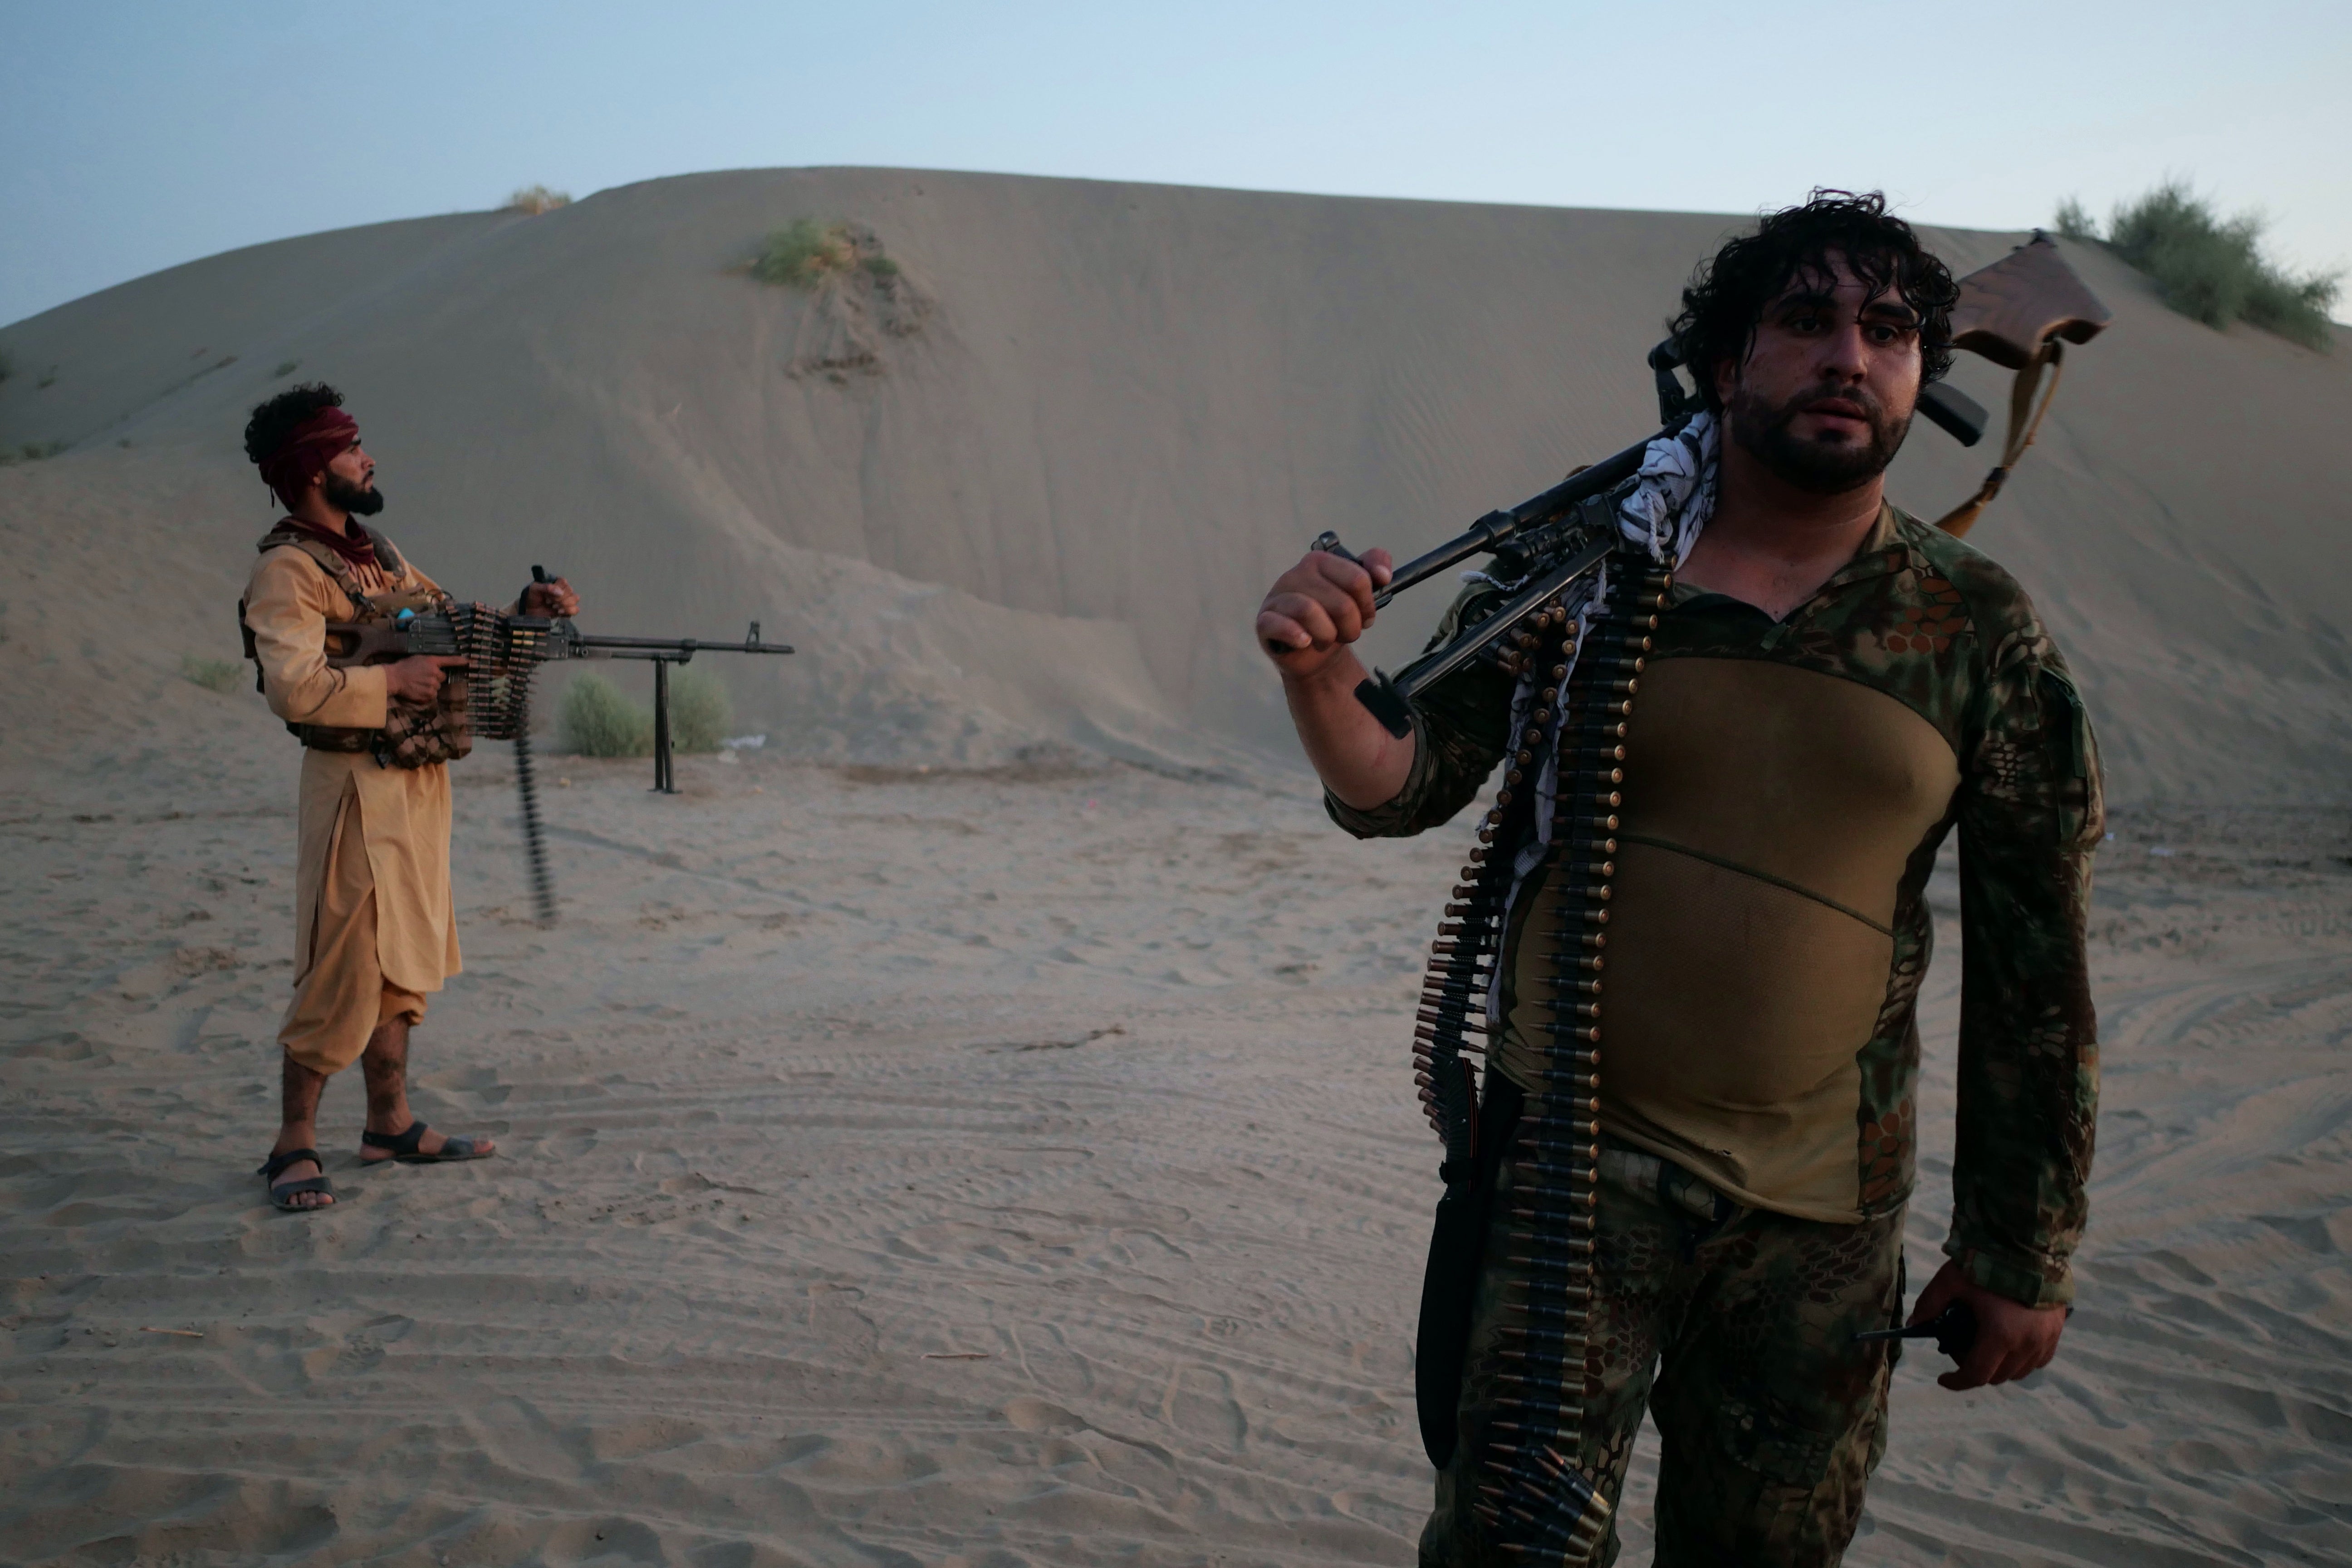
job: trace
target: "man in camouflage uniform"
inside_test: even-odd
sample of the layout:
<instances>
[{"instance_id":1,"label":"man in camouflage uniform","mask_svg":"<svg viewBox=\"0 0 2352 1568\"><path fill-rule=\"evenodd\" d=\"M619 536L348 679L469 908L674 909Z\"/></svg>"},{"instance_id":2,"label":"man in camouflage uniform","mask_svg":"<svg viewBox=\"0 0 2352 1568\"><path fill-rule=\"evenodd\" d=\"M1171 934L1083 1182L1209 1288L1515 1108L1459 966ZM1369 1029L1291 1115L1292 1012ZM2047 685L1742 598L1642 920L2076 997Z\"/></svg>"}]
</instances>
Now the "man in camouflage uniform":
<instances>
[{"instance_id":1,"label":"man in camouflage uniform","mask_svg":"<svg viewBox=\"0 0 2352 1568\"><path fill-rule=\"evenodd\" d=\"M1949 366L1950 275L1875 198L1827 193L1727 245L1685 291L1675 339L1722 432L1714 510L1668 595L1629 724L1600 1049L1600 1189L1578 1466L1612 1504L1645 1406L1664 1438L1655 1524L1659 1564L1835 1563L1851 1537L1885 1439L1890 1349L1852 1338L1901 1318L1903 1214L1915 1180L1919 1038L1914 1012L1933 936L1925 890L1940 843L1958 827L1964 939L1955 1214L1944 1265L1910 1313L1916 1323L1965 1301L1981 1328L1945 1387L1964 1390L2021 1377L2052 1359L2063 1328L2092 1151L2097 1052L2084 950L2090 855L2103 830L2096 753L2066 668L2019 585L1983 554L1885 503L1882 483L1924 385ZM1475 797L1510 744L1512 677L1478 660L1414 698L1412 733L1393 739L1352 697L1364 670L1351 652L1391 563L1376 550L1357 563L1312 552L1276 581L1257 619L1335 821L1358 837L1414 834L1449 820ZM1515 1155L1504 1149L1470 1324L1456 1445L1421 1546L1426 1566L1509 1563L1480 1511L1473 1455L1496 1429L1507 1358L1497 1305L1518 1279L1506 1256ZM1518 892L1499 965L1487 1097L1529 1089L1537 998L1559 982L1525 940L1556 896L1538 871Z\"/></svg>"}]
</instances>

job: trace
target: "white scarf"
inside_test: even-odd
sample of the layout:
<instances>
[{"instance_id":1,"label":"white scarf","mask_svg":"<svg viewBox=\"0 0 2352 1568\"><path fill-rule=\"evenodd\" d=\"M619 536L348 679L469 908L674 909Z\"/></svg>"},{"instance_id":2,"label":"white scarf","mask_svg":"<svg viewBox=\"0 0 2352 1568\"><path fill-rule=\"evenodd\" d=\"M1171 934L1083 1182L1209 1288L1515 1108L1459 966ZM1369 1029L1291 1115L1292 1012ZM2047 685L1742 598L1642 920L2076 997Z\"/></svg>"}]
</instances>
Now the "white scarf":
<instances>
[{"instance_id":1,"label":"white scarf","mask_svg":"<svg viewBox=\"0 0 2352 1568\"><path fill-rule=\"evenodd\" d=\"M1649 443L1633 488L1620 505L1616 521L1621 534L1630 543L1642 547L1654 562L1684 560L1715 510L1717 489L1719 427L1716 416L1702 411L1674 436L1662 435ZM1533 837L1516 852L1503 920L1506 930L1524 882L1549 855L1557 799L1559 752L1554 746L1541 758L1537 777ZM1564 602L1577 620L1576 651L1568 659L1570 675L1588 639L1593 618L1611 589L1608 566L1571 587ZM1568 681L1531 667L1519 678L1512 698L1510 735L1523 733L1541 684L1556 684L1564 697ZM1489 1022L1500 1027L1503 969L1498 962L1490 984L1487 1010Z\"/></svg>"}]
</instances>

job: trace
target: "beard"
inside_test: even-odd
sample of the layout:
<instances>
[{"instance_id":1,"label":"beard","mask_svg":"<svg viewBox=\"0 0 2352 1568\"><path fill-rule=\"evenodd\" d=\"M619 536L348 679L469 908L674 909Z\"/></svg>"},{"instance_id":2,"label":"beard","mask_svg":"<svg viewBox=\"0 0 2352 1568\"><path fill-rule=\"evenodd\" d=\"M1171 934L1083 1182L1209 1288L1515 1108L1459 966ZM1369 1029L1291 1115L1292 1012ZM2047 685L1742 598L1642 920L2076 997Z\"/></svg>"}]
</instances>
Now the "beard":
<instances>
[{"instance_id":1,"label":"beard","mask_svg":"<svg viewBox=\"0 0 2352 1568\"><path fill-rule=\"evenodd\" d=\"M1731 438L1778 478L1795 488L1815 494L1837 494L1851 490L1883 473L1898 452L1907 434L1909 417L1895 418L1867 389L1823 387L1807 389L1778 405L1742 386L1726 405L1726 420ZM1863 443L1801 439L1793 433L1793 423L1808 405L1829 395L1854 403L1864 410L1870 437Z\"/></svg>"},{"instance_id":2,"label":"beard","mask_svg":"<svg viewBox=\"0 0 2352 1568\"><path fill-rule=\"evenodd\" d=\"M380 489L372 484L364 489L339 475L331 472L325 475L321 494L327 503L348 513L360 516L373 516L383 510L384 499Z\"/></svg>"}]
</instances>

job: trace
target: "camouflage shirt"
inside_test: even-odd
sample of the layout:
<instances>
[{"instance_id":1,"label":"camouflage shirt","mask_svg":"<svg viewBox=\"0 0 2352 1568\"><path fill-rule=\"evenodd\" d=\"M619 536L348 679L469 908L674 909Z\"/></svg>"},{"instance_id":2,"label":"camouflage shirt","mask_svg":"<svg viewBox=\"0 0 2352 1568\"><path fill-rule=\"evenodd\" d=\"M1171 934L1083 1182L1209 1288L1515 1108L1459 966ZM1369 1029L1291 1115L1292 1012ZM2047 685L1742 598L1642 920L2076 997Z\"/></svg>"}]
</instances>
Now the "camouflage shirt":
<instances>
[{"instance_id":1,"label":"camouflage shirt","mask_svg":"<svg viewBox=\"0 0 2352 1568\"><path fill-rule=\"evenodd\" d=\"M1853 1037L1870 1035L1848 1066L1836 1047L1856 1124L1838 1140L1843 1217L1874 1218L1901 1207L1915 1186L1919 1039L1915 1010L1934 934L1925 892L1940 843L1958 826L1964 942L1954 1222L1946 1248L1979 1285L2031 1305L2071 1300L2069 1261L2084 1226L2097 1089L2095 1027L2084 952L2092 853L2104 830L2096 748L2065 666L2019 585L1997 565L1963 542L1887 507L1856 556L1782 622L1738 601L1679 585L1658 630L1643 691L1666 684L1666 660L1747 661L1713 669L1750 672L1768 694L1788 670L1828 676L1892 699L1940 738L1923 836L1897 846L1875 914L1782 882L1880 932L1873 954L1891 952L1882 990L1872 977ZM1357 837L1412 835L1448 821L1476 795L1505 748L1512 680L1490 664L1476 660L1413 700L1417 751L1404 788L1385 806L1360 812L1326 796L1332 818ZM1629 828L1643 806L1640 764L1671 719L1643 728L1644 697L1636 700L1626 783ZM1746 776L1715 766L1716 795L1740 799ZM1841 823L1802 824L1820 843L1836 845ZM1719 954L1682 954L1690 973L1706 973ZM1610 1071L1603 1068L1603 1124L1611 1123ZM1749 868L1687 848L1688 855L1742 871ZM1516 936L1501 958L1506 974L1517 968ZM1460 620L1458 602L1440 635Z\"/></svg>"}]
</instances>

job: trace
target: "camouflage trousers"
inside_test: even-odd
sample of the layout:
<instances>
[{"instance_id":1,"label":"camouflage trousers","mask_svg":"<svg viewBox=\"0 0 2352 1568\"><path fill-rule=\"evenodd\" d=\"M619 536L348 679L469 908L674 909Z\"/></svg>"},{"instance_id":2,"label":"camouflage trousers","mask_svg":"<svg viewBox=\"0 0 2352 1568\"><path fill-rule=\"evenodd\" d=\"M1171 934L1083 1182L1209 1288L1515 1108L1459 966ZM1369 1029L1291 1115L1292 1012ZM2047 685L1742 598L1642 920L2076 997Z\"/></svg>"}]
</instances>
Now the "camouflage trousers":
<instances>
[{"instance_id":1,"label":"camouflage trousers","mask_svg":"<svg viewBox=\"0 0 2352 1568\"><path fill-rule=\"evenodd\" d=\"M1578 1466L1614 1508L1645 1406L1663 1438L1655 1514L1656 1568L1837 1564L1859 1521L1866 1479L1884 1453L1891 1344L1852 1344L1852 1333L1895 1323L1903 1305L1901 1213L1852 1225L1811 1222L1734 1205L1682 1168L1612 1142L1604 1145L1595 1256L1598 1264ZM1495 1409L1504 1300L1517 1271L1505 1261L1511 1173L1507 1159L1499 1173L1471 1327L1460 1409L1462 1441L1438 1479L1436 1507L1420 1541L1422 1568L1478 1568L1531 1561L1505 1552L1475 1511L1486 1429ZM1613 1530L1596 1563L1614 1563L1621 1547Z\"/></svg>"}]
</instances>

